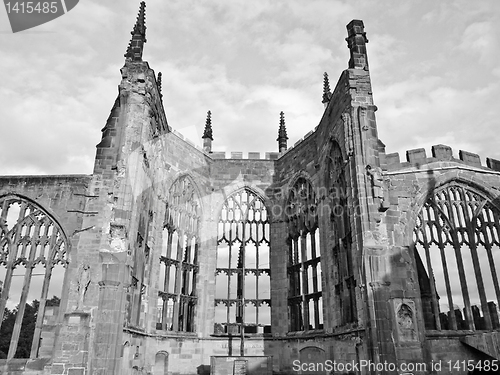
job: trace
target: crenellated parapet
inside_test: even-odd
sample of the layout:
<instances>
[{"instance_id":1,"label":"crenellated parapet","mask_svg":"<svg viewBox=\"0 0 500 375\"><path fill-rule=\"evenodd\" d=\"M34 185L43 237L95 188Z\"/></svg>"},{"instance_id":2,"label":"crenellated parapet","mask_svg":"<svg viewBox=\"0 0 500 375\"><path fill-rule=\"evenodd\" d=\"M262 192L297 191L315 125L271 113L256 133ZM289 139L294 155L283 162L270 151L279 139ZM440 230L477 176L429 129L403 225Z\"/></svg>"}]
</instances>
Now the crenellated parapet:
<instances>
[{"instance_id":1,"label":"crenellated parapet","mask_svg":"<svg viewBox=\"0 0 500 375\"><path fill-rule=\"evenodd\" d=\"M453 149L449 146L440 144L432 146L431 151L431 156L428 156L424 148L411 149L406 151L406 161L401 161L398 153L385 154L385 146L380 142L379 147L381 166L384 171L394 171L411 168L420 169L427 165L438 162L446 162L465 165L470 167L500 171L500 161L492 158L486 158L486 166L481 163L481 157L477 154L468 151L458 150L458 158L454 157Z\"/></svg>"},{"instance_id":2,"label":"crenellated parapet","mask_svg":"<svg viewBox=\"0 0 500 375\"><path fill-rule=\"evenodd\" d=\"M251 152L245 153L238 151L234 151L227 153L222 151L220 152L213 152L209 155L214 159L224 159L231 160L229 159L238 160L242 159L255 160L277 160L281 154L277 152L265 152L263 159L260 152Z\"/></svg>"}]
</instances>

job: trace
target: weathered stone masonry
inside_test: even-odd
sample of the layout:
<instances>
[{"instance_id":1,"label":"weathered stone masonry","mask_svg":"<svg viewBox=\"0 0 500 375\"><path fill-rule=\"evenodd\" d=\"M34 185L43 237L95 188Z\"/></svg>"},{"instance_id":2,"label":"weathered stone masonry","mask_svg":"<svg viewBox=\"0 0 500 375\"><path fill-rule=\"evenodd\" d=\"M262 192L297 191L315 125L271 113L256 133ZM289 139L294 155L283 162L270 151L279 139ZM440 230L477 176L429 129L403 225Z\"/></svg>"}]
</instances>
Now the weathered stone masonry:
<instances>
[{"instance_id":1,"label":"weathered stone masonry","mask_svg":"<svg viewBox=\"0 0 500 375\"><path fill-rule=\"evenodd\" d=\"M326 108L318 126L293 147L288 147L284 115L279 116L278 152L269 152L263 160L258 153L232 153L230 158L214 150L210 111L207 116L203 150L186 140L168 124L162 100L161 79L142 58L146 34L145 6L142 2L127 53L117 97L98 143L93 174L81 176L0 176L0 267L4 267L1 300L5 306L9 300L9 272L24 265L30 285L30 269L37 264L65 264L60 306L41 306L35 336L43 339L33 343L30 358L15 358L16 334L12 334L11 349L0 362L1 374L209 374L212 356L271 356L274 374L294 374L293 363L356 362L428 365L411 372L418 374L430 373L431 361L500 359L499 302L500 161L488 158L484 167L477 155L460 150L458 160L449 146L435 145L429 158L423 149L409 150L403 163L397 154L388 154L378 136L366 48L367 39L362 21L354 20L347 25L350 60L332 92L325 74L323 101ZM251 239L220 241L222 210L237 232ZM257 297L244 297L253 293L249 280L269 280L268 294L257 281ZM229 266L222 266L222 247L231 245ZM250 263L251 252L265 254L268 245L270 258ZM267 216L254 220L251 203ZM36 245L43 242L50 250L41 257ZM227 315L219 315L216 300L224 302ZM364 368L359 373L398 373ZM253 321L252 311L261 311L260 320ZM57 238L44 228L57 228ZM9 214L19 208L19 219ZM221 290L220 279L230 280ZM238 199L239 208L227 206ZM249 215L244 223L236 215ZM241 328L246 338L241 342Z\"/></svg>"}]
</instances>

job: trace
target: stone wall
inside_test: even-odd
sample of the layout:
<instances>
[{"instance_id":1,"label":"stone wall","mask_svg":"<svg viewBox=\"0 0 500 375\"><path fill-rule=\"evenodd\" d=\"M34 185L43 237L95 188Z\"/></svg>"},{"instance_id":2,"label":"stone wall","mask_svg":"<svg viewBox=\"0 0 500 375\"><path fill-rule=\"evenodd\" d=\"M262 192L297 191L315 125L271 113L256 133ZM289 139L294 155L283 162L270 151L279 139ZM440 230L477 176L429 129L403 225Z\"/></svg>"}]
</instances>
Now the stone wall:
<instances>
[{"instance_id":1,"label":"stone wall","mask_svg":"<svg viewBox=\"0 0 500 375\"><path fill-rule=\"evenodd\" d=\"M275 374L294 373L294 363L328 360L347 363L358 363L363 360L382 363L426 363L464 358L480 361L486 355L499 358L497 332L435 332L425 328L424 311L412 241L416 218L432 191L451 182L460 182L483 192L493 205L499 208L500 162L488 157L485 168L477 155L461 150L457 159L449 146L435 145L429 158L423 149L408 150L406 162L400 162L398 154L386 154L384 145L378 138L363 23L355 20L348 25L349 68L342 73L334 90L326 95L329 100L319 124L293 147L279 153L270 152L262 159L254 152L245 157L234 151L227 160L225 153L202 151L169 127L163 106L159 81L154 71L141 58L127 59L116 99L97 146L93 175L86 176L0 177L0 197L10 193L36 202L60 224L71 245L68 270L65 276L61 305L43 333L46 339L38 359L1 361L3 373L62 374L208 374L212 356L234 356L240 353L240 337L214 334L216 257L218 223L222 205L229 196L242 189L249 189L262 199L270 216L271 319L272 333L249 335L245 341L245 354L251 356L272 356ZM196 306L193 332L164 331L157 329L158 299L162 287L160 258L164 241L165 214L174 183L187 176L192 185L201 210L200 242L195 290ZM312 185L315 194L321 254L323 313L324 320L322 329L291 332L289 319L288 218L285 210L294 184L302 178ZM346 300L354 311L346 320ZM346 210L342 215L331 211L335 205Z\"/></svg>"}]
</instances>

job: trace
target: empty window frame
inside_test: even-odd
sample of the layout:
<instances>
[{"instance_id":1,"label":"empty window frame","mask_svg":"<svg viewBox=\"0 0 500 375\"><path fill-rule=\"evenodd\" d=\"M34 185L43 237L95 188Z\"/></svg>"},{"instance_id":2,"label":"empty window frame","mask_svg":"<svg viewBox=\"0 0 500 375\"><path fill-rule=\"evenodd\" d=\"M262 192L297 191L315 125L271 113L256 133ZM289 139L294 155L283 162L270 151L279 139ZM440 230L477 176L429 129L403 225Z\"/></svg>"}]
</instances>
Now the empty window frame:
<instances>
[{"instance_id":1,"label":"empty window frame","mask_svg":"<svg viewBox=\"0 0 500 375\"><path fill-rule=\"evenodd\" d=\"M500 262L499 240L500 228L500 211L477 190L464 184L455 182L437 189L433 192L418 215L414 231L415 257L420 287L422 304L426 329L436 330L490 330L500 328L498 313L498 306L500 299L500 291L498 277Z\"/></svg>"},{"instance_id":2,"label":"empty window frame","mask_svg":"<svg viewBox=\"0 0 500 375\"><path fill-rule=\"evenodd\" d=\"M61 228L49 214L35 203L17 196L5 196L0 198L0 322L3 339L10 335L7 355L8 359L16 357L33 358L38 357L42 335L42 327L47 324L46 318L52 322L51 316L47 318L46 314L50 309L50 315L58 315L59 297L48 298L52 295L61 295L61 287L68 261L67 250L68 252L67 240ZM32 315L36 318L35 324L24 325L23 318L25 314L29 314L33 308L38 310ZM11 328L6 327L10 320L3 314L11 312L11 317L15 322ZM22 342L27 337L32 337L31 342ZM50 336L51 332L44 332Z\"/></svg>"},{"instance_id":3,"label":"empty window frame","mask_svg":"<svg viewBox=\"0 0 500 375\"><path fill-rule=\"evenodd\" d=\"M357 322L356 295L356 281L354 275L354 266L351 227L348 202L349 195L345 169L346 164L344 161L340 147L336 142L332 142L330 151L327 161L327 165L325 182L328 190L328 203L330 218L330 229L332 236L334 267L333 271L336 300L336 321L338 326Z\"/></svg>"},{"instance_id":4,"label":"empty window frame","mask_svg":"<svg viewBox=\"0 0 500 375\"><path fill-rule=\"evenodd\" d=\"M270 268L269 264L270 256L269 220L266 208L263 201L252 191L245 189L233 194L224 202L219 219L216 274L215 329L215 334L239 334L243 325L245 333L270 333L271 302L270 295Z\"/></svg>"},{"instance_id":5,"label":"empty window frame","mask_svg":"<svg viewBox=\"0 0 500 375\"><path fill-rule=\"evenodd\" d=\"M199 204L199 197L189 176L183 176L178 179L171 188L167 205L163 233L162 254L160 258L160 283L158 305L159 310L157 325L157 329L174 331L195 332L195 309L197 301L196 290L196 276L198 271L199 229L201 212Z\"/></svg>"},{"instance_id":6,"label":"empty window frame","mask_svg":"<svg viewBox=\"0 0 500 375\"><path fill-rule=\"evenodd\" d=\"M299 178L291 189L286 210L286 218L288 226L288 265L289 293L288 298L290 331L298 331L318 329L323 329L322 286L322 280L318 222L317 204L314 192L309 182L303 178Z\"/></svg>"}]
</instances>

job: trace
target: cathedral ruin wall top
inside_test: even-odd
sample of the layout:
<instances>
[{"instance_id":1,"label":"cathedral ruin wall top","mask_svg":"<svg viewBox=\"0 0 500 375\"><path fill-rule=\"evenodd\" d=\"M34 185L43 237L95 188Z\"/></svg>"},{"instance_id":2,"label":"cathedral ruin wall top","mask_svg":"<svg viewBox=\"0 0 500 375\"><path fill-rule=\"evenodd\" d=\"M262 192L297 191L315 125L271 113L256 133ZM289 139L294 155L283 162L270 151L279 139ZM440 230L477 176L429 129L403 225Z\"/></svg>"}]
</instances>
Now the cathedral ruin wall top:
<instances>
[{"instance_id":1,"label":"cathedral ruin wall top","mask_svg":"<svg viewBox=\"0 0 500 375\"><path fill-rule=\"evenodd\" d=\"M500 172L500 161L492 158L486 158L486 166L482 165L480 156L474 153L462 150L458 151L458 158L453 157L453 149L449 146L440 144L432 146L431 151L432 156L428 157L424 148L411 149L406 151L406 161L401 163L399 153L392 153L386 154L383 151L380 155L382 169L388 172L402 172L417 169L421 169L425 166L435 163L439 163L439 167L461 167L456 164L461 164L468 169L472 169L491 173Z\"/></svg>"}]
</instances>

